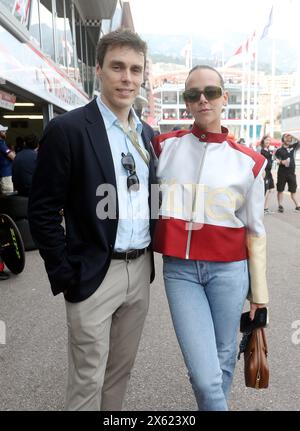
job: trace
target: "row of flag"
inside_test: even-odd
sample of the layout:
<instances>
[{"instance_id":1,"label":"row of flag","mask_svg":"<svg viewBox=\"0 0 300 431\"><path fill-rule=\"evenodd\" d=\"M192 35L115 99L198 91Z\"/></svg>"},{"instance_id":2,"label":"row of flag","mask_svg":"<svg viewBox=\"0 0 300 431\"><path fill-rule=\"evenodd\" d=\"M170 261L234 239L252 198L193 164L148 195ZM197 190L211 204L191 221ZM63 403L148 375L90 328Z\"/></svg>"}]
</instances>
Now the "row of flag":
<instances>
[{"instance_id":1,"label":"row of flag","mask_svg":"<svg viewBox=\"0 0 300 431\"><path fill-rule=\"evenodd\" d=\"M233 55L227 62L224 67L230 67L241 63L254 60L256 52L256 48L258 41L268 36L273 20L273 7L272 5L268 18L267 22L264 26L261 31L255 30L250 36L236 51Z\"/></svg>"}]
</instances>

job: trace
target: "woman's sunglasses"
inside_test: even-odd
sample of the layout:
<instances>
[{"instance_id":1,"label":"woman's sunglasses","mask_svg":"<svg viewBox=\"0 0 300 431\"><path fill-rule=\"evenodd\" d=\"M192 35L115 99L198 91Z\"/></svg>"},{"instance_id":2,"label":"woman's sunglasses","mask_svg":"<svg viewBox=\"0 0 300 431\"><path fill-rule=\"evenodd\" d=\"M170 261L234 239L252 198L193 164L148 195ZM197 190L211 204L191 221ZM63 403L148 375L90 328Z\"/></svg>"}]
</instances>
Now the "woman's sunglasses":
<instances>
[{"instance_id":1,"label":"woman's sunglasses","mask_svg":"<svg viewBox=\"0 0 300 431\"><path fill-rule=\"evenodd\" d=\"M200 100L202 93L208 101L214 100L219 98L223 95L223 91L222 87L216 86L207 86L202 90L201 90L197 88L191 88L183 92L183 97L185 101L186 102L195 103L193 102L198 102Z\"/></svg>"}]
</instances>

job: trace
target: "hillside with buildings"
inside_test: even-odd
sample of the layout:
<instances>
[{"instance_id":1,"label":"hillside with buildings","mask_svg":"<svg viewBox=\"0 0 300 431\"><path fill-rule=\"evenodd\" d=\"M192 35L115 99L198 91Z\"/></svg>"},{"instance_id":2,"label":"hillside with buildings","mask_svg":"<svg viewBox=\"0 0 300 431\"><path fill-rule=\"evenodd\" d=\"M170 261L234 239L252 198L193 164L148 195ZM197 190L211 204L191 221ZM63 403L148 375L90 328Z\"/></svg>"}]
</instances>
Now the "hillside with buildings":
<instances>
[{"instance_id":1,"label":"hillside with buildings","mask_svg":"<svg viewBox=\"0 0 300 431\"><path fill-rule=\"evenodd\" d=\"M213 56L209 51L212 41L201 41L202 55L198 57L200 51L195 40L191 46L185 36L166 37L166 43L158 43L157 36L147 36L150 52L150 59L149 78L151 91L149 116L153 125L158 125L161 132L167 132L175 128L188 128L193 122L193 118L187 113L182 96L185 80L189 70L193 65L201 63L208 64L217 67L223 75L225 82L225 87L229 92L229 102L224 111L222 124L227 127L236 138L244 137L248 145L254 145L266 132L277 138L281 136L281 118L283 101L295 91L297 78L296 69L296 54L290 47L286 46L285 55L283 53L282 41L276 41L276 50L277 66L275 76L271 74L270 42L261 43L259 47L259 61L258 74L254 73L254 62L252 62L251 72L243 73L242 64L231 67L222 67L222 63L226 63L228 57L218 55ZM233 39L232 45L236 47L240 41L241 37Z\"/></svg>"},{"instance_id":2,"label":"hillside with buildings","mask_svg":"<svg viewBox=\"0 0 300 431\"><path fill-rule=\"evenodd\" d=\"M210 38L204 35L192 35L192 44L193 64L201 63L205 63L221 67L223 59L225 63L247 38L247 34L237 33L232 33L224 35L224 42L220 39L216 39ZM162 35L144 34L143 37L148 41L149 50L153 63L160 62L168 63L185 64L185 50L190 40L189 36L185 35ZM276 74L282 74L291 73L295 71L297 63L297 58L295 49L290 43L285 40L276 39L275 43L276 51ZM259 42L259 70L271 73L271 49L272 39L266 38Z\"/></svg>"}]
</instances>

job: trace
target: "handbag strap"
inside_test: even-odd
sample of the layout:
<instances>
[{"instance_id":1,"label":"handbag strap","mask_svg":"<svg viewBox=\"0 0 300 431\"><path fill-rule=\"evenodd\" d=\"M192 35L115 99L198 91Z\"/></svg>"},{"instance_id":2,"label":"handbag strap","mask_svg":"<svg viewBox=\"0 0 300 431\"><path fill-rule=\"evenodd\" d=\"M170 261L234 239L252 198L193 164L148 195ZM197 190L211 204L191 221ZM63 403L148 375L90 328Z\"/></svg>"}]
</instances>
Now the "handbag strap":
<instances>
[{"instance_id":1,"label":"handbag strap","mask_svg":"<svg viewBox=\"0 0 300 431\"><path fill-rule=\"evenodd\" d=\"M240 359L241 355L241 354L245 352L249 341L251 337L252 332L244 332L241 340L239 345L238 360Z\"/></svg>"}]
</instances>

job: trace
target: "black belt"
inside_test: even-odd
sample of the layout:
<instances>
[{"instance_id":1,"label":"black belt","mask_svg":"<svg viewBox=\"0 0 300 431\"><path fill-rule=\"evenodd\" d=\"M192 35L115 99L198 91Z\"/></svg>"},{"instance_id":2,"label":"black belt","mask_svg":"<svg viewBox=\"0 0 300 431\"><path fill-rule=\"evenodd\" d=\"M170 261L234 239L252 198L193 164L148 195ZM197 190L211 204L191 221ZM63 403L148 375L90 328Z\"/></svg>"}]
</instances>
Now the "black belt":
<instances>
[{"instance_id":1,"label":"black belt","mask_svg":"<svg viewBox=\"0 0 300 431\"><path fill-rule=\"evenodd\" d=\"M126 260L131 260L136 259L142 255L145 254L148 249L148 247L141 249L129 250L125 252L113 252L111 258L114 259Z\"/></svg>"}]
</instances>

